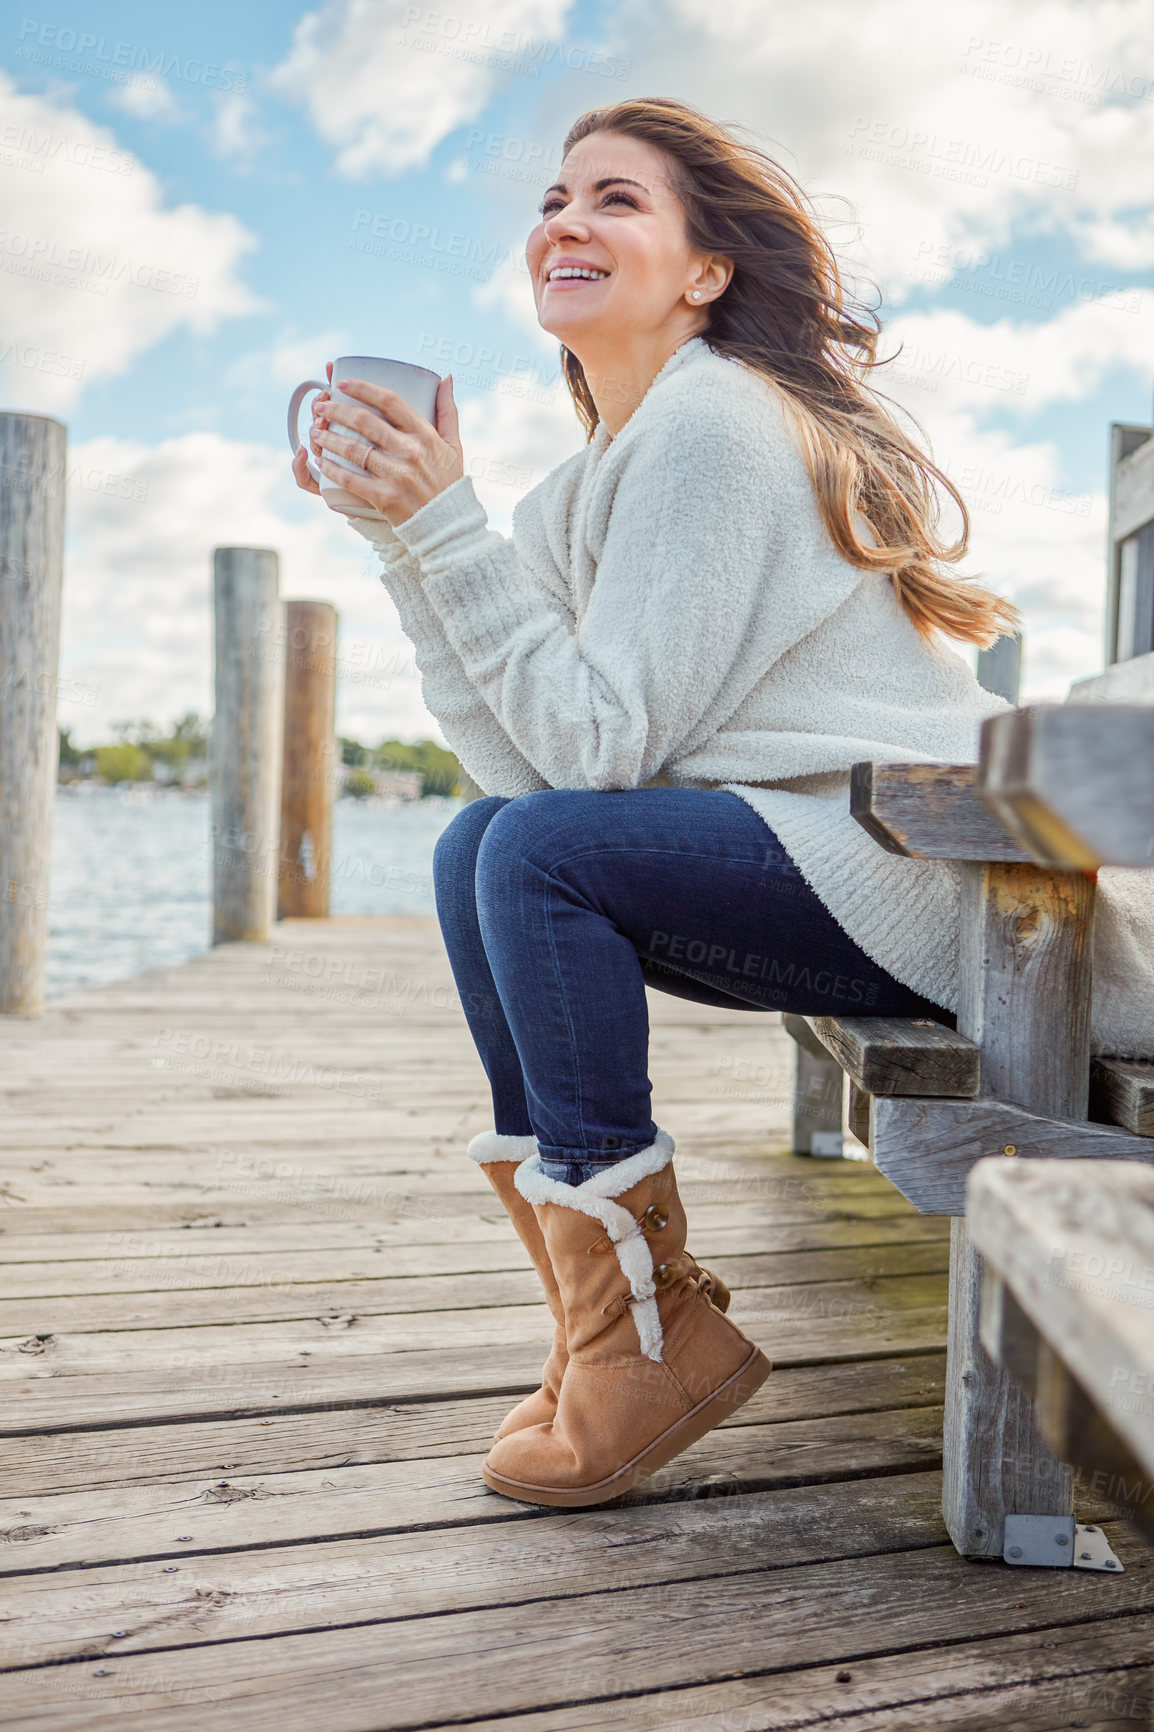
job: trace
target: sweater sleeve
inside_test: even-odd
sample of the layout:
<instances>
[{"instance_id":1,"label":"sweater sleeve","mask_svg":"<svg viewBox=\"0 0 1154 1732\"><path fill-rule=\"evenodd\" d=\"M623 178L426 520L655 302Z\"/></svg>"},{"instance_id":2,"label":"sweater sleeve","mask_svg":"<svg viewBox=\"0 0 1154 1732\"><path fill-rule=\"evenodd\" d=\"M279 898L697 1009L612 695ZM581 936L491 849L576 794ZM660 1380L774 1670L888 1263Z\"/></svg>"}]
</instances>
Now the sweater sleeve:
<instances>
[{"instance_id":1,"label":"sweater sleeve","mask_svg":"<svg viewBox=\"0 0 1154 1732\"><path fill-rule=\"evenodd\" d=\"M484 699L471 684L437 614L423 593L419 562L385 519L349 518L350 523L374 548L381 558L381 580L397 608L401 627L412 643L424 701L465 770L486 793L512 796L546 787L546 783L511 740Z\"/></svg>"},{"instance_id":2,"label":"sweater sleeve","mask_svg":"<svg viewBox=\"0 0 1154 1732\"><path fill-rule=\"evenodd\" d=\"M420 560L425 591L473 683L513 742L551 786L605 790L637 787L713 733L756 679L816 621L812 598L800 607L775 584L777 550L793 499L778 500L773 484L783 460L777 444L758 444L753 420L732 402L674 402L614 456L620 468L603 532L591 522L596 574L587 608L579 620L530 578L511 543L490 529L466 477L453 485L463 493L459 512L426 515L444 494L397 527L398 536Z\"/></svg>"}]
</instances>

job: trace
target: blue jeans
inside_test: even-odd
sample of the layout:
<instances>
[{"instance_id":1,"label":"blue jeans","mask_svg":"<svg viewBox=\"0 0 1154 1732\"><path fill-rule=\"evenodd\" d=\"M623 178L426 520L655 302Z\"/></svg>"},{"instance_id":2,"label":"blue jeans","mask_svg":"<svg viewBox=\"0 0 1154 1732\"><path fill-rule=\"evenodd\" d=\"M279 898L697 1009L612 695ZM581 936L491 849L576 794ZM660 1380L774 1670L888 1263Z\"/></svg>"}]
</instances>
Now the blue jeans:
<instances>
[{"instance_id":1,"label":"blue jeans","mask_svg":"<svg viewBox=\"0 0 1154 1732\"><path fill-rule=\"evenodd\" d=\"M546 1173L574 1184L652 1143L657 1129L649 1110L647 985L692 1001L727 1007L815 1014L947 1017L947 1011L898 982L859 948L814 894L773 833L743 799L727 791L660 787L606 792L550 788L512 798L485 796L465 806L440 835L433 855L436 908L462 1007L491 1087L496 1131L536 1137Z\"/></svg>"}]
</instances>

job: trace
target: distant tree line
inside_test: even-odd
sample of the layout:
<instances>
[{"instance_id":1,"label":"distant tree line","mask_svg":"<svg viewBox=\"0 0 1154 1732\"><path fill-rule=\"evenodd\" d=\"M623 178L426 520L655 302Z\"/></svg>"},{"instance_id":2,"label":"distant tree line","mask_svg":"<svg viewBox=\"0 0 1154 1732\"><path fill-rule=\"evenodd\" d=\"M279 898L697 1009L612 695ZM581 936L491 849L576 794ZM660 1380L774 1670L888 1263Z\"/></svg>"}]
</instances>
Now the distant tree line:
<instances>
[{"instance_id":1,"label":"distant tree line","mask_svg":"<svg viewBox=\"0 0 1154 1732\"><path fill-rule=\"evenodd\" d=\"M113 723L111 729L116 742L83 749L73 745L70 729L59 729L61 780L97 778L109 784L157 781L198 788L205 785L212 724L190 709L167 734L148 719ZM337 742L342 763L350 770L345 791L362 797L377 792L371 771L414 770L421 775L421 797L461 792L462 767L454 754L427 738L411 743L390 738L371 748L352 738L340 737Z\"/></svg>"},{"instance_id":2,"label":"distant tree line","mask_svg":"<svg viewBox=\"0 0 1154 1732\"><path fill-rule=\"evenodd\" d=\"M383 741L373 749L354 739L341 736L339 743L343 763L351 771L346 783L346 790L354 794L367 794L376 790L368 771L393 770L416 771L421 774L421 795L448 795L460 791L461 766L452 752L428 739L408 743L393 739Z\"/></svg>"},{"instance_id":3,"label":"distant tree line","mask_svg":"<svg viewBox=\"0 0 1154 1732\"><path fill-rule=\"evenodd\" d=\"M60 728L60 779L71 780L94 776L107 783L162 781L195 788L205 784L211 724L190 709L167 734L148 719L117 722L110 726L116 743L81 749L72 744L70 729Z\"/></svg>"}]
</instances>

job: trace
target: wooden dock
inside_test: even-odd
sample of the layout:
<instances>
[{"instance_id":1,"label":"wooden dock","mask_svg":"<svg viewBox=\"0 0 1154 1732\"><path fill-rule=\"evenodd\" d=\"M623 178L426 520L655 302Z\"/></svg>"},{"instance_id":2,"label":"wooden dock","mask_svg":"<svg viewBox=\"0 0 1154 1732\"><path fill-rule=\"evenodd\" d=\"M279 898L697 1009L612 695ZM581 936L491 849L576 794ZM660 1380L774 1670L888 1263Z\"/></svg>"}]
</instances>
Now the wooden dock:
<instances>
[{"instance_id":1,"label":"wooden dock","mask_svg":"<svg viewBox=\"0 0 1154 1732\"><path fill-rule=\"evenodd\" d=\"M775 1373L744 1410L615 1506L581 1513L535 1509L490 1494L478 1471L495 1424L535 1384L551 1328L533 1271L464 1143L491 1123L487 1091L432 920L339 920L280 924L271 945L227 944L190 963L52 1002L41 1019L4 1022L0 1192L0 1450L0 1722L7 1731L380 1732L468 1725L476 1732L741 1732L830 1724L846 1732L930 1727L1147 1729L1150 1721L1154 1554L1122 1521L1106 1523L1124 1576L962 1562L947 1542L938 1507L948 1222L918 1216L867 1163L799 1159L787 1153L793 1049L776 1016L715 1011L652 993L654 1116L674 1137L693 1250L734 1288L733 1315L775 1360ZM1110 1486L1079 1487L1079 1519L1108 1518Z\"/></svg>"}]
</instances>

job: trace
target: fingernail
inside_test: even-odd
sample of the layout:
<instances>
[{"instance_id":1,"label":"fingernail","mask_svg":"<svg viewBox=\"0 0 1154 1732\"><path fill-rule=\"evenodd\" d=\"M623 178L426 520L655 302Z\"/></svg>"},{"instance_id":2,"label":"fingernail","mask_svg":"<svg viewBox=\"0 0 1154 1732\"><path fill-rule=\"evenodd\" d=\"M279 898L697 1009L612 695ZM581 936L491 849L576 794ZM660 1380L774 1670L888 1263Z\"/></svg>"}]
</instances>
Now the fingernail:
<instances>
[{"instance_id":1,"label":"fingernail","mask_svg":"<svg viewBox=\"0 0 1154 1732\"><path fill-rule=\"evenodd\" d=\"M345 380L337 382L336 388L340 390L345 390L351 381Z\"/></svg>"}]
</instances>

